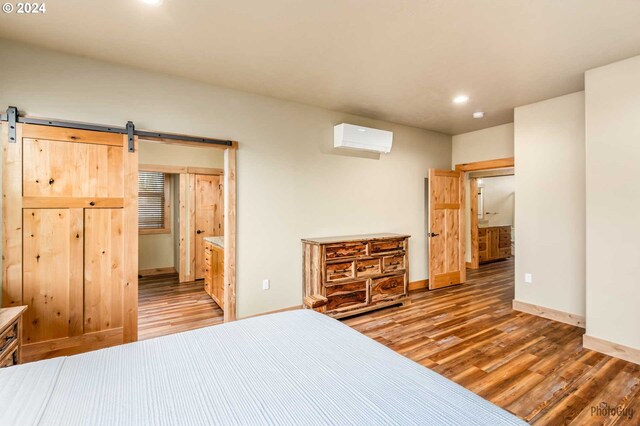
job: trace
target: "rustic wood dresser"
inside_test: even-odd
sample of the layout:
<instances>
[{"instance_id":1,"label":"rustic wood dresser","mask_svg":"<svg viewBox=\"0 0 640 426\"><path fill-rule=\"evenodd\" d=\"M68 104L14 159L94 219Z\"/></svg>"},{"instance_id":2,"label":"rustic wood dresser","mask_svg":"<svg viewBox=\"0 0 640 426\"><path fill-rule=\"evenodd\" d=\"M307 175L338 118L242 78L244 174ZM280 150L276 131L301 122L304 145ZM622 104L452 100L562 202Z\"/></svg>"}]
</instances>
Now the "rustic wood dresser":
<instances>
[{"instance_id":1,"label":"rustic wood dresser","mask_svg":"<svg viewBox=\"0 0 640 426\"><path fill-rule=\"evenodd\" d=\"M342 237L308 238L302 240L303 250L303 306L326 314L335 318L343 317L384 307L407 302L409 264L408 259L408 235L392 234L370 234Z\"/></svg>"},{"instance_id":2,"label":"rustic wood dresser","mask_svg":"<svg viewBox=\"0 0 640 426\"><path fill-rule=\"evenodd\" d=\"M0 368L9 367L15 365L20 364L21 360L21 336L22 316L28 307L25 306L17 306L0 309Z\"/></svg>"}]
</instances>

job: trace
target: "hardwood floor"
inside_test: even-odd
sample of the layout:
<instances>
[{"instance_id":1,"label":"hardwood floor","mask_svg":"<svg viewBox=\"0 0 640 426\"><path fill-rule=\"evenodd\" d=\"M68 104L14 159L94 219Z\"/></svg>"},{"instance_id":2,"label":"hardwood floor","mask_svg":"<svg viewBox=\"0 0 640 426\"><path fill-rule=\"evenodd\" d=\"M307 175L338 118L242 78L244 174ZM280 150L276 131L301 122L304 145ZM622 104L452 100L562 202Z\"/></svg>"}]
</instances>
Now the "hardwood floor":
<instances>
[{"instance_id":1,"label":"hardwood floor","mask_svg":"<svg viewBox=\"0 0 640 426\"><path fill-rule=\"evenodd\" d=\"M144 278L139 279L139 341L155 337L223 323L223 312L208 294L204 290L203 280L200 281L178 284L178 276L174 274Z\"/></svg>"},{"instance_id":2,"label":"hardwood floor","mask_svg":"<svg viewBox=\"0 0 640 426\"><path fill-rule=\"evenodd\" d=\"M582 329L512 310L514 272L513 260L483 265L478 271L468 271L468 282L464 285L432 291L411 292L411 305L381 310L342 320L347 324L417 362L445 376L532 424L543 425L640 425L640 366L582 348ZM222 312L204 290L201 282L178 284L176 276L140 280L140 340L152 337L222 323ZM591 415L603 403L626 410L623 415L605 416ZM633 412L631 419L624 416Z\"/></svg>"},{"instance_id":3,"label":"hardwood floor","mask_svg":"<svg viewBox=\"0 0 640 426\"><path fill-rule=\"evenodd\" d=\"M514 271L513 259L481 266L480 270L468 271L468 284L439 290L412 292L411 305L369 313L343 320L348 325L404 355L452 380L530 423L542 425L602 425L640 425L640 366L582 348L582 329L512 310ZM626 409L625 415L599 416L596 411L603 404Z\"/></svg>"}]
</instances>

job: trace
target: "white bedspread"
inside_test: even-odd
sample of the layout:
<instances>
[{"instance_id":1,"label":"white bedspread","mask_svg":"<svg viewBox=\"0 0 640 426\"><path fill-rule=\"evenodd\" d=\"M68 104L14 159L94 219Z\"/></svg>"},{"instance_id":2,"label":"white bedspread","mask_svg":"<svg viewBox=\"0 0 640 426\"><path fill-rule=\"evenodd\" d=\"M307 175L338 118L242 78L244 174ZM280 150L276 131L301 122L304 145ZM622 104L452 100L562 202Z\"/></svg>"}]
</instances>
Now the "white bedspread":
<instances>
[{"instance_id":1,"label":"white bedspread","mask_svg":"<svg viewBox=\"0 0 640 426\"><path fill-rule=\"evenodd\" d=\"M337 425L404 424L440 425L520 425L524 423L512 415L460 386L379 344L336 320L309 310L300 310L258 317L64 358L51 359L0 370L0 425L162 425L333 424Z\"/></svg>"}]
</instances>

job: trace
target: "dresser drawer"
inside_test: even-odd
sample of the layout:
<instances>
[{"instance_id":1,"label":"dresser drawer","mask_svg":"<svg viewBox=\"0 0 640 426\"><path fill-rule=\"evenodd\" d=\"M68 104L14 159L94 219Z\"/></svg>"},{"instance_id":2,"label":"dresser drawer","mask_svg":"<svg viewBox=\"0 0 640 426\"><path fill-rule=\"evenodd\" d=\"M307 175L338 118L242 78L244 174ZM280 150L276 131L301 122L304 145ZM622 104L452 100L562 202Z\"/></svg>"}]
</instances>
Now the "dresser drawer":
<instances>
[{"instance_id":1,"label":"dresser drawer","mask_svg":"<svg viewBox=\"0 0 640 426\"><path fill-rule=\"evenodd\" d=\"M500 248L498 251L498 256L499 258L503 258L510 257L511 255L511 249L510 247L508 248Z\"/></svg>"},{"instance_id":2,"label":"dresser drawer","mask_svg":"<svg viewBox=\"0 0 640 426\"><path fill-rule=\"evenodd\" d=\"M207 252L205 249L204 258L204 264L210 266L211 266L211 263L212 255L211 251Z\"/></svg>"},{"instance_id":3,"label":"dresser drawer","mask_svg":"<svg viewBox=\"0 0 640 426\"><path fill-rule=\"evenodd\" d=\"M509 238L502 238L502 235L499 240L499 248L507 248L511 246L511 239Z\"/></svg>"},{"instance_id":4,"label":"dresser drawer","mask_svg":"<svg viewBox=\"0 0 640 426\"><path fill-rule=\"evenodd\" d=\"M404 250L404 242L403 238L398 240L392 240L372 241L370 244L370 254L378 254L382 253L395 251Z\"/></svg>"},{"instance_id":5,"label":"dresser drawer","mask_svg":"<svg viewBox=\"0 0 640 426\"><path fill-rule=\"evenodd\" d=\"M0 368L10 367L18 364L18 344L13 344L8 348L9 350L7 353L0 357Z\"/></svg>"},{"instance_id":6,"label":"dresser drawer","mask_svg":"<svg viewBox=\"0 0 640 426\"><path fill-rule=\"evenodd\" d=\"M400 270L405 270L405 255L396 255L394 256L389 256L383 257L382 261L383 267L383 272L385 273Z\"/></svg>"},{"instance_id":7,"label":"dresser drawer","mask_svg":"<svg viewBox=\"0 0 640 426\"><path fill-rule=\"evenodd\" d=\"M367 255L367 247L366 243L356 242L358 243L346 243L334 244L325 246L325 258L329 260Z\"/></svg>"},{"instance_id":8,"label":"dresser drawer","mask_svg":"<svg viewBox=\"0 0 640 426\"><path fill-rule=\"evenodd\" d=\"M326 292L325 297L327 298L326 311L337 311L346 310L366 305L367 303L367 280L356 281L326 286Z\"/></svg>"},{"instance_id":9,"label":"dresser drawer","mask_svg":"<svg viewBox=\"0 0 640 426\"><path fill-rule=\"evenodd\" d=\"M10 350L11 345L18 340L19 332L18 326L18 322L15 322L0 334L0 358L3 358L6 354L6 352Z\"/></svg>"},{"instance_id":10,"label":"dresser drawer","mask_svg":"<svg viewBox=\"0 0 640 426\"><path fill-rule=\"evenodd\" d=\"M356 271L357 277L365 277L380 274L381 272L381 267L380 263L381 259L377 258L376 259L360 260L356 260Z\"/></svg>"},{"instance_id":11,"label":"dresser drawer","mask_svg":"<svg viewBox=\"0 0 640 426\"><path fill-rule=\"evenodd\" d=\"M327 264L325 270L325 276L327 282L345 279L351 278L355 278L354 271L354 267L355 261L348 261L346 262L339 262L335 263Z\"/></svg>"},{"instance_id":12,"label":"dresser drawer","mask_svg":"<svg viewBox=\"0 0 640 426\"><path fill-rule=\"evenodd\" d=\"M509 227L500 227L499 230L500 235L510 235L511 233L511 228Z\"/></svg>"},{"instance_id":13,"label":"dresser drawer","mask_svg":"<svg viewBox=\"0 0 640 426\"><path fill-rule=\"evenodd\" d=\"M487 229L485 228L478 228L478 236L479 238L486 237L487 233Z\"/></svg>"},{"instance_id":14,"label":"dresser drawer","mask_svg":"<svg viewBox=\"0 0 640 426\"><path fill-rule=\"evenodd\" d=\"M406 294L405 287L405 274L374 279L371 281L370 298L372 303L395 299L401 297Z\"/></svg>"}]
</instances>

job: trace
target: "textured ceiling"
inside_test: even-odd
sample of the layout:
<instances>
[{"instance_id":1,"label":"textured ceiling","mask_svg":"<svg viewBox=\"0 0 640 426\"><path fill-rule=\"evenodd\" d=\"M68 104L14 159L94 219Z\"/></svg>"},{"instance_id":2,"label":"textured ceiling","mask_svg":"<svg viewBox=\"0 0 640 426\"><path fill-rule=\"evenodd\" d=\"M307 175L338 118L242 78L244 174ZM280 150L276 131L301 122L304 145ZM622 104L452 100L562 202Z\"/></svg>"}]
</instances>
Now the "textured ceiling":
<instances>
[{"instance_id":1,"label":"textured ceiling","mask_svg":"<svg viewBox=\"0 0 640 426\"><path fill-rule=\"evenodd\" d=\"M247 91L452 134L456 134L512 121L513 107L581 90L585 70L640 54L640 0L243 0L165 0L161 6L149 6L138 0L67 0L47 2L47 13L37 16L0 14L0 36L79 55L132 66ZM450 99L463 92L472 98L466 105L453 105ZM487 113L483 120L473 120L470 115L477 109Z\"/></svg>"}]
</instances>

